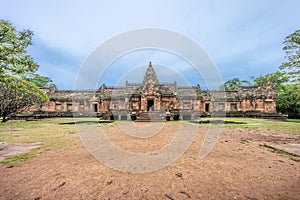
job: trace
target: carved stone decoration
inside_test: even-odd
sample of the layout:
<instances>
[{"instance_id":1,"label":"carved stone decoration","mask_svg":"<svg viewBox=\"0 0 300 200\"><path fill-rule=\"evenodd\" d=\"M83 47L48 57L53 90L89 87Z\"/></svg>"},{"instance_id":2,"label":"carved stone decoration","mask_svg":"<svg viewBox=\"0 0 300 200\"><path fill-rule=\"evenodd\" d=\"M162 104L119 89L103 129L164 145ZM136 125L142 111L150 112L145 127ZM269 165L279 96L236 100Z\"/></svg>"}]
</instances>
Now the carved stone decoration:
<instances>
[{"instance_id":1,"label":"carved stone decoration","mask_svg":"<svg viewBox=\"0 0 300 200\"><path fill-rule=\"evenodd\" d=\"M131 113L156 112L171 112L178 119L180 114L187 110L192 112L197 116L201 116L204 112L205 116L210 115L216 109L239 114L248 112L255 113L271 113L276 114L276 92L271 84L252 86L244 86L238 87L234 90L230 91L210 91L201 89L200 85L192 86L178 86L176 82L172 83L160 83L151 62L150 62L143 79L142 83L129 83L127 80L124 86L113 87L103 84L96 90L82 90L78 91L70 90L59 90L55 87L46 88L42 88L49 98L50 102L46 103L40 108L43 112L56 113L56 116L66 116L64 112L67 110L69 114L78 113L82 116L90 116L90 114L105 116L109 115L111 111L118 110L117 114L126 115ZM33 106L30 111L33 112L37 107ZM119 120L121 117L117 117Z\"/></svg>"},{"instance_id":2,"label":"carved stone decoration","mask_svg":"<svg viewBox=\"0 0 300 200\"><path fill-rule=\"evenodd\" d=\"M149 65L144 76L143 82L142 84L143 86L149 83L150 79L155 85L158 84L159 84L159 82L156 75L154 68L153 69L152 64L153 63L149 62Z\"/></svg>"}]
</instances>

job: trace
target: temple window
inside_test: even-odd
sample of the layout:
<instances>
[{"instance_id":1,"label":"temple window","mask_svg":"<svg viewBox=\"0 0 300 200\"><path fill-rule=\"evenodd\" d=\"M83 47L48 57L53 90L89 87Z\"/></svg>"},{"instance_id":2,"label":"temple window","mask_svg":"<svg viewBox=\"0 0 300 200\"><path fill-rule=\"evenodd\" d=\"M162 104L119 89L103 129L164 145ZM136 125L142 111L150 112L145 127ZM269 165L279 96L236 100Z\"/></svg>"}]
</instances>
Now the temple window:
<instances>
[{"instance_id":1,"label":"temple window","mask_svg":"<svg viewBox=\"0 0 300 200\"><path fill-rule=\"evenodd\" d=\"M237 110L237 104L235 103L231 103L230 105L230 109L233 110Z\"/></svg>"},{"instance_id":2,"label":"temple window","mask_svg":"<svg viewBox=\"0 0 300 200\"><path fill-rule=\"evenodd\" d=\"M67 111L72 111L73 109L72 103L68 103L67 106Z\"/></svg>"},{"instance_id":3,"label":"temple window","mask_svg":"<svg viewBox=\"0 0 300 200\"><path fill-rule=\"evenodd\" d=\"M85 106L83 103L80 103L79 108L80 110L84 110Z\"/></svg>"},{"instance_id":4,"label":"temple window","mask_svg":"<svg viewBox=\"0 0 300 200\"><path fill-rule=\"evenodd\" d=\"M210 110L210 103L206 103L205 106L205 112L209 112Z\"/></svg>"},{"instance_id":5,"label":"temple window","mask_svg":"<svg viewBox=\"0 0 300 200\"><path fill-rule=\"evenodd\" d=\"M224 110L225 108L225 103L219 103L218 106L218 110Z\"/></svg>"},{"instance_id":6,"label":"temple window","mask_svg":"<svg viewBox=\"0 0 300 200\"><path fill-rule=\"evenodd\" d=\"M98 112L98 104L93 104L93 112Z\"/></svg>"},{"instance_id":7,"label":"temple window","mask_svg":"<svg viewBox=\"0 0 300 200\"><path fill-rule=\"evenodd\" d=\"M61 111L61 103L57 103L56 101L55 106L55 110L57 111Z\"/></svg>"}]
</instances>

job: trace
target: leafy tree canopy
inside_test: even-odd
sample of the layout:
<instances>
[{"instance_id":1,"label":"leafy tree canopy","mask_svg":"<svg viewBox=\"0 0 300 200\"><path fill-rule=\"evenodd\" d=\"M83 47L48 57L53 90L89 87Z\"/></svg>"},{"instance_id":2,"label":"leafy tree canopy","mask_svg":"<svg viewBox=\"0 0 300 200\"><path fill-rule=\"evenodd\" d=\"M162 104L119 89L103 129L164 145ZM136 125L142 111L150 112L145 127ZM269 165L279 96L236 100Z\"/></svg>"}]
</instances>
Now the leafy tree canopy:
<instances>
[{"instance_id":1,"label":"leafy tree canopy","mask_svg":"<svg viewBox=\"0 0 300 200\"><path fill-rule=\"evenodd\" d=\"M0 81L0 116L2 116L2 121L5 122L9 114L18 112L27 108L30 106L43 103L44 101L48 101L48 98L42 90L41 90L34 84L13 76L5 75Z\"/></svg>"},{"instance_id":2,"label":"leafy tree canopy","mask_svg":"<svg viewBox=\"0 0 300 200\"><path fill-rule=\"evenodd\" d=\"M23 79L29 82L31 82L38 86L39 87L44 87L51 86L52 81L51 78L44 76L42 76L38 74L35 74L31 75L27 77L23 77Z\"/></svg>"},{"instance_id":3,"label":"leafy tree canopy","mask_svg":"<svg viewBox=\"0 0 300 200\"><path fill-rule=\"evenodd\" d=\"M283 84L278 88L277 93L277 102L276 100L277 111L282 113L289 114L287 115L291 118L298 118L300 113L300 93L294 91L299 91L300 87L298 84Z\"/></svg>"},{"instance_id":4,"label":"leafy tree canopy","mask_svg":"<svg viewBox=\"0 0 300 200\"><path fill-rule=\"evenodd\" d=\"M296 30L296 31L286 37L283 43L284 44L283 51L285 52L287 61L282 63L282 65L280 67L281 70L288 70L288 74L291 82L298 83L300 83L300 30Z\"/></svg>"},{"instance_id":5,"label":"leafy tree canopy","mask_svg":"<svg viewBox=\"0 0 300 200\"><path fill-rule=\"evenodd\" d=\"M277 111L287 114L291 117L300 117L300 31L299 29L285 38L283 44L284 44L283 51L285 52L286 56L285 56L287 60L279 67L280 71L262 76L259 77L254 80L254 84L265 84L270 81L275 87L277 91L277 99L276 101Z\"/></svg>"},{"instance_id":6,"label":"leafy tree canopy","mask_svg":"<svg viewBox=\"0 0 300 200\"><path fill-rule=\"evenodd\" d=\"M0 64L1 68L0 69L0 76L3 76L5 74L18 75L34 73L37 70L38 66L33 60L31 56L27 52L27 47L32 44L32 38L33 32L29 30L26 30L18 32L9 21L4 20L0 20Z\"/></svg>"},{"instance_id":7,"label":"leafy tree canopy","mask_svg":"<svg viewBox=\"0 0 300 200\"><path fill-rule=\"evenodd\" d=\"M27 52L27 48L31 43L33 32L28 30L21 31L17 31L9 21L4 20L0 20L0 117L2 117L2 121L6 121L8 116L13 113L19 112L29 106L40 104L48 99L44 92L37 87L42 86L51 82L49 78L34 74L38 68L38 66ZM21 79L20 77L29 77L25 80Z\"/></svg>"},{"instance_id":8,"label":"leafy tree canopy","mask_svg":"<svg viewBox=\"0 0 300 200\"><path fill-rule=\"evenodd\" d=\"M225 82L221 88L227 91L231 90L235 90L236 89L244 84L249 84L249 81L245 80L241 80L238 78L235 78L231 79Z\"/></svg>"},{"instance_id":9,"label":"leafy tree canopy","mask_svg":"<svg viewBox=\"0 0 300 200\"><path fill-rule=\"evenodd\" d=\"M262 76L257 77L259 78L254 79L254 83L257 85L264 85L270 82L271 83L272 83L275 88L279 88L282 84L288 82L288 78L284 72L281 72L277 71L277 72L269 74Z\"/></svg>"}]
</instances>

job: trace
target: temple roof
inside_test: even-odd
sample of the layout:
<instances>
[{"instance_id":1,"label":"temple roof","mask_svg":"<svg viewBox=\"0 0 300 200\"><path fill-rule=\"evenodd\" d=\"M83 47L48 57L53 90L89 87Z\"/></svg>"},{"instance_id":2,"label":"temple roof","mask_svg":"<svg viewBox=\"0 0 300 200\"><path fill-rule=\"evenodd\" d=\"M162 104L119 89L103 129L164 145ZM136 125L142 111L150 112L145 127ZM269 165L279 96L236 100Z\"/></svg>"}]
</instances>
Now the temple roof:
<instances>
[{"instance_id":1,"label":"temple roof","mask_svg":"<svg viewBox=\"0 0 300 200\"><path fill-rule=\"evenodd\" d=\"M158 84L159 82L156 75L154 68L152 66L151 62L149 62L149 65L144 76L143 82L142 85L148 84L147 83L151 80L152 80L153 84Z\"/></svg>"}]
</instances>

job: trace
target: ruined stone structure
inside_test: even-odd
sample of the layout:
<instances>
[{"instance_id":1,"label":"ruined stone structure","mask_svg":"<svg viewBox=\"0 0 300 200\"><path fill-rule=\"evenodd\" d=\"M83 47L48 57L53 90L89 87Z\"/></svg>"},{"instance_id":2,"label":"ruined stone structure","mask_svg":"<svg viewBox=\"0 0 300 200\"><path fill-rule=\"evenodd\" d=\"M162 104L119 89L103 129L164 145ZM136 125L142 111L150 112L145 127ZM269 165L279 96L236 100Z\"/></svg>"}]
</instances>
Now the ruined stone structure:
<instances>
[{"instance_id":1,"label":"ruined stone structure","mask_svg":"<svg viewBox=\"0 0 300 200\"><path fill-rule=\"evenodd\" d=\"M241 87L231 91L213 91L201 90L200 85L189 87L178 86L176 82L166 84L160 83L150 61L144 77L143 82L139 84L133 84L126 82L125 86L121 87L109 87L104 84L96 90L59 90L55 87L46 88L42 88L50 99L50 102L37 106L32 107L30 111L45 117L82 116L94 116L119 120L140 120L140 121L152 119L159 120L167 120L190 119L202 116L218 115L224 113L228 116L241 117L276 117L276 93L271 84L259 86Z\"/></svg>"}]
</instances>

